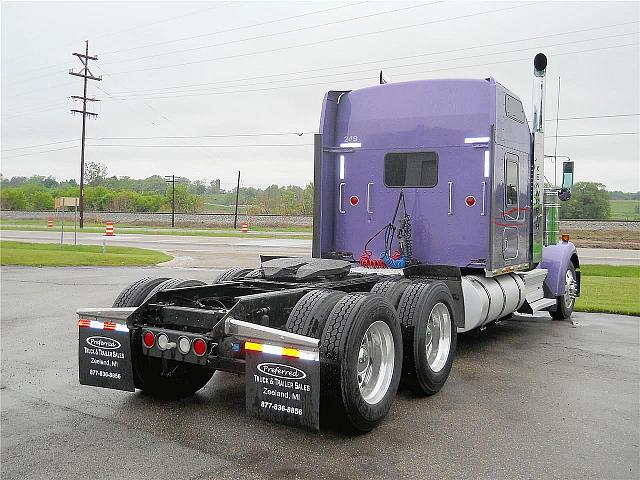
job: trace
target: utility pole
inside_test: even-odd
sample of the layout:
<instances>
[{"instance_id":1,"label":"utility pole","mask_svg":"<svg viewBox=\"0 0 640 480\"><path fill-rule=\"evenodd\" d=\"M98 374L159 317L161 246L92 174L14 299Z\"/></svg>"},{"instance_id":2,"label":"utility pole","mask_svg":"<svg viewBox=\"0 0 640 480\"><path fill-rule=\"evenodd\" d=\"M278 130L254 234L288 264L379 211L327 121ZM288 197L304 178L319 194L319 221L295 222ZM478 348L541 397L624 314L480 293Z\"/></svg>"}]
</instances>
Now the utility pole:
<instances>
[{"instance_id":1,"label":"utility pole","mask_svg":"<svg viewBox=\"0 0 640 480\"><path fill-rule=\"evenodd\" d=\"M236 196L235 208L234 225L234 229L238 228L237 227L238 207L239 198L240 178L240 171L238 171L237 183Z\"/></svg>"},{"instance_id":2,"label":"utility pole","mask_svg":"<svg viewBox=\"0 0 640 480\"><path fill-rule=\"evenodd\" d=\"M170 175L172 176L165 176L165 182L170 183L172 183L172 216L171 225L173 229L175 226L175 175Z\"/></svg>"},{"instance_id":3,"label":"utility pole","mask_svg":"<svg viewBox=\"0 0 640 480\"><path fill-rule=\"evenodd\" d=\"M87 112L87 102L99 101L94 98L87 98L87 81L90 80L102 81L101 76L97 77L92 74L88 66L89 60L98 60L97 56L89 56L88 39L85 43L85 54L73 53L72 55L77 56L82 63L83 67L80 71L76 72L70 69L69 74L84 78L83 96L70 96L75 100L82 100L83 110L71 109L71 114L82 114L81 158L80 167L80 184L79 207L79 225L81 229L83 228L84 214L84 165L85 143L86 121L87 116L97 117L97 113Z\"/></svg>"}]
</instances>

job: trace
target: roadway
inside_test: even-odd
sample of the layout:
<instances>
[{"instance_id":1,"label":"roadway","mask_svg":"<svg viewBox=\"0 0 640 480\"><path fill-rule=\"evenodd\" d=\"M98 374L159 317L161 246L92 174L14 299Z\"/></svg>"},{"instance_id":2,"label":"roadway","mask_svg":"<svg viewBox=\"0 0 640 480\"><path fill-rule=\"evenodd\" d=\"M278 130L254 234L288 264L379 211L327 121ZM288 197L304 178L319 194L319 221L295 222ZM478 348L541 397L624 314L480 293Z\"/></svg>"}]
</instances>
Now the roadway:
<instances>
[{"instance_id":1,"label":"roadway","mask_svg":"<svg viewBox=\"0 0 640 480\"><path fill-rule=\"evenodd\" d=\"M107 237L98 233L78 233L78 241L83 244L100 244L128 246L161 250L175 257L167 266L180 267L222 268L230 266L257 266L259 262L259 254L301 256L311 255L311 240L277 238L225 237L186 236L130 234ZM626 250L578 248L578 253L582 264L640 265L640 250ZM56 232L0 230L1 239L37 242L55 242L60 240L60 234ZM66 233L65 243L73 242L73 235Z\"/></svg>"},{"instance_id":2,"label":"roadway","mask_svg":"<svg viewBox=\"0 0 640 480\"><path fill-rule=\"evenodd\" d=\"M548 315L516 317L481 332L461 336L450 379L438 395L420 398L401 388L386 420L370 434L354 436L330 429L314 433L256 420L245 415L244 378L218 372L204 389L191 398L173 402L156 400L143 394L80 386L77 377L77 331L75 311L78 307L109 306L122 287L143 276L169 276L210 280L216 273L210 270L157 267L49 268L1 267L1 456L0 476L4 479L140 479L177 478L189 480L253 478L257 479L538 478L595 478L636 479L640 473L640 426L638 400L640 393L640 317L575 313L577 324L551 321Z\"/></svg>"}]
</instances>

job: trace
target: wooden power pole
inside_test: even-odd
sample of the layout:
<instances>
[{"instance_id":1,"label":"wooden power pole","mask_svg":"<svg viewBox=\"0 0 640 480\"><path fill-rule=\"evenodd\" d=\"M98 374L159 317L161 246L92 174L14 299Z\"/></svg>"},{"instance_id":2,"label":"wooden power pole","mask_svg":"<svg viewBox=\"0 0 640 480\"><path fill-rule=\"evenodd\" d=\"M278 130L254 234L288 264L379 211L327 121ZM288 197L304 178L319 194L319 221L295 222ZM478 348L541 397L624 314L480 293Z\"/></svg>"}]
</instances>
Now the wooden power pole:
<instances>
[{"instance_id":1,"label":"wooden power pole","mask_svg":"<svg viewBox=\"0 0 640 480\"><path fill-rule=\"evenodd\" d=\"M80 184L79 207L79 226L83 229L84 219L84 175L85 143L86 121L87 116L97 117L97 113L87 111L87 102L94 102L99 100L87 97L87 81L90 80L102 81L101 76L97 77L92 74L88 66L89 60L98 60L97 56L89 56L88 39L85 43L85 53L73 53L81 62L83 67L80 71L76 72L70 69L69 74L84 78L83 96L71 96L72 99L82 101L82 110L71 109L71 114L82 114L81 158L80 167Z\"/></svg>"}]
</instances>

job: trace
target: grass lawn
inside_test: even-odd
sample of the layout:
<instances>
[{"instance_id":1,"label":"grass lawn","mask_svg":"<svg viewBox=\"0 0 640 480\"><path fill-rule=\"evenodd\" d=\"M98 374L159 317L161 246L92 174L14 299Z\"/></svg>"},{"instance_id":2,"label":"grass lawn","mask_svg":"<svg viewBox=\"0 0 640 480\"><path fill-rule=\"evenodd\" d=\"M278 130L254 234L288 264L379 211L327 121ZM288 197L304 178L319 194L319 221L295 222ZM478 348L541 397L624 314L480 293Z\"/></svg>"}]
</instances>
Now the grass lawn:
<instances>
[{"instance_id":1,"label":"grass lawn","mask_svg":"<svg viewBox=\"0 0 640 480\"><path fill-rule=\"evenodd\" d=\"M640 200L610 200L611 214L611 218L613 219L636 220L640 220Z\"/></svg>"},{"instance_id":2,"label":"grass lawn","mask_svg":"<svg viewBox=\"0 0 640 480\"><path fill-rule=\"evenodd\" d=\"M114 225L116 234L178 235L183 236L230 237L311 239L312 226L297 226L263 227L249 226L249 233L242 233L237 229L222 227L186 227L172 228L164 225L154 226L136 225L122 223ZM60 222L54 219L55 226L51 228L46 227L46 220L6 219L0 219L0 230L41 231L60 232ZM104 233L106 225L87 221L84 229L79 231L91 233ZM73 232L73 223L65 222L65 232Z\"/></svg>"},{"instance_id":3,"label":"grass lawn","mask_svg":"<svg viewBox=\"0 0 640 480\"><path fill-rule=\"evenodd\" d=\"M583 265L581 269L581 296L576 300L575 311L611 313L634 315L640 315L640 266Z\"/></svg>"},{"instance_id":4,"label":"grass lawn","mask_svg":"<svg viewBox=\"0 0 640 480\"><path fill-rule=\"evenodd\" d=\"M126 247L107 246L106 253L102 253L102 246L95 245L64 245L62 249L59 244L32 243L8 241L0 241L0 265L42 266L133 266L152 265L171 260L171 256L154 250Z\"/></svg>"}]
</instances>

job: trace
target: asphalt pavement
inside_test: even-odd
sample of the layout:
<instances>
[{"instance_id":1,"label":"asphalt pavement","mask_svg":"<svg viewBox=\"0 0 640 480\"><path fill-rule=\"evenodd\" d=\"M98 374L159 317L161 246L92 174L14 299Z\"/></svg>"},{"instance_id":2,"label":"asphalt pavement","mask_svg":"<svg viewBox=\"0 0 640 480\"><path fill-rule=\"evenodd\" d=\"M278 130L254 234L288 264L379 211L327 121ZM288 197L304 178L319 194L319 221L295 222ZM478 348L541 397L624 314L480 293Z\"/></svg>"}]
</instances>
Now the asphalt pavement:
<instances>
[{"instance_id":1,"label":"asphalt pavement","mask_svg":"<svg viewBox=\"0 0 640 480\"><path fill-rule=\"evenodd\" d=\"M3 479L142 479L175 478L196 480L230 478L292 479L445 478L569 478L636 479L640 474L640 344L640 317L575 313L576 324L551 321L547 315L516 317L486 330L461 337L451 376L439 395L419 398L401 388L387 419L372 433L354 436L330 428L314 433L259 421L245 415L243 377L217 372L210 383L194 397L175 402L159 401L139 393L128 393L78 385L77 373L77 331L75 311L78 307L109 306L121 289L141 276L166 276L211 280L216 271L170 267L128 268L37 268L1 267L1 475Z\"/></svg>"},{"instance_id":2,"label":"asphalt pavement","mask_svg":"<svg viewBox=\"0 0 640 480\"><path fill-rule=\"evenodd\" d=\"M229 266L243 266L252 267L258 265L259 254L300 256L311 255L311 240L276 238L226 237L186 236L131 234L116 235L110 238L98 233L79 233L78 241L83 244L99 244L129 246L162 250L174 256L171 266L214 268L223 268ZM625 250L578 248L578 253L582 264L640 265L640 250ZM56 232L0 230L1 239L37 242L60 242L60 234ZM66 243L73 242L73 234L67 233L65 239Z\"/></svg>"}]
</instances>

